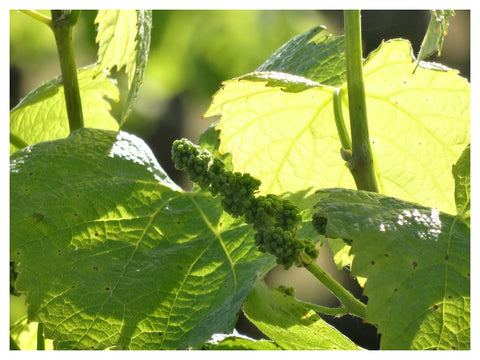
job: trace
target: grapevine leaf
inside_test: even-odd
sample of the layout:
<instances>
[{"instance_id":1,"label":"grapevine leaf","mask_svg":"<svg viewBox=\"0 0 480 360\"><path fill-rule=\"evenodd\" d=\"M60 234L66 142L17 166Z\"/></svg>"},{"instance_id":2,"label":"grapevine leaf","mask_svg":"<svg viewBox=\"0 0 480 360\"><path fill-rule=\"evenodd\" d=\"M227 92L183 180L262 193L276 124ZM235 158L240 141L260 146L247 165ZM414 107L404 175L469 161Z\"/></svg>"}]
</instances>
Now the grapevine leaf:
<instances>
[{"instance_id":1,"label":"grapevine leaf","mask_svg":"<svg viewBox=\"0 0 480 360\"><path fill-rule=\"evenodd\" d=\"M359 349L356 345L337 330L326 323L313 311L306 308L292 297L277 289L271 290L266 286L264 282L257 281L255 285L244 304L244 312L248 319L260 330L283 349L288 350L350 350Z\"/></svg>"},{"instance_id":2,"label":"grapevine leaf","mask_svg":"<svg viewBox=\"0 0 480 360\"><path fill-rule=\"evenodd\" d=\"M134 106L134 102L137 96L143 77L147 62L150 47L152 20L152 14L151 10L137 10L137 43L135 65L135 70L133 76L130 76L129 92L122 112L120 125L122 126L126 121Z\"/></svg>"},{"instance_id":3,"label":"grapevine leaf","mask_svg":"<svg viewBox=\"0 0 480 360\"><path fill-rule=\"evenodd\" d=\"M12 155L10 173L11 195L11 261L18 263L17 291L27 296L29 321L43 322L46 337L54 340L55 349L182 349L199 346L214 333L230 333L240 307L251 287L256 276L263 274L275 264L274 257L260 254L253 245L252 228L222 212L220 200L202 192L185 193L172 183L144 143L133 135L90 129L82 129L72 133L68 138L29 146Z\"/></svg>"},{"instance_id":4,"label":"grapevine leaf","mask_svg":"<svg viewBox=\"0 0 480 360\"><path fill-rule=\"evenodd\" d=\"M406 200L424 204L449 213L456 213L455 201L449 196L454 186L451 169L470 139L470 84L454 70L439 71L420 67L412 74L415 65L410 44L402 39L383 43L365 62L364 73L369 121L370 136L377 178L381 192ZM340 146L333 113L333 88L321 86L309 80L286 74L270 73L256 73L224 82L222 87L215 95L205 116L221 115L217 127L220 131L220 152L232 154L232 162L236 171L245 171L262 180L261 191L280 194L290 189L294 192L308 189L333 187L356 188L340 154ZM349 123L345 84L339 92L344 109L345 122Z\"/></svg>"},{"instance_id":5,"label":"grapevine leaf","mask_svg":"<svg viewBox=\"0 0 480 360\"><path fill-rule=\"evenodd\" d=\"M364 293L368 296L367 321L378 326L382 349L470 349L470 231L468 226L456 216L450 215L431 208L374 193L343 189L329 189L319 191L318 213L328 219L326 230L328 236L352 239L351 252L354 256L351 270L353 274L367 278Z\"/></svg>"},{"instance_id":6,"label":"grapevine leaf","mask_svg":"<svg viewBox=\"0 0 480 360\"><path fill-rule=\"evenodd\" d=\"M453 175L455 182L455 201L457 209L458 214L465 219L468 224L470 223L470 143L464 151L454 166L452 170Z\"/></svg>"},{"instance_id":7,"label":"grapevine leaf","mask_svg":"<svg viewBox=\"0 0 480 360\"><path fill-rule=\"evenodd\" d=\"M10 134L20 139L24 143L29 145L44 141L65 138L70 133L61 76L56 78L40 86L28 94L10 113ZM86 67L78 71L78 78L83 107L85 127L98 128L108 130L118 130L118 122L110 115L111 106L107 98L117 102L119 94L118 89L114 83L103 73L94 78L94 67ZM10 148L11 154L19 149L11 143Z\"/></svg>"},{"instance_id":8,"label":"grapevine leaf","mask_svg":"<svg viewBox=\"0 0 480 360\"><path fill-rule=\"evenodd\" d=\"M447 34L449 22L450 17L454 16L455 14L453 10L431 10L431 16L428 28L424 38L422 42L421 48L417 58L417 63L427 58L432 55L437 51L440 57L443 44L443 39Z\"/></svg>"},{"instance_id":9,"label":"grapevine leaf","mask_svg":"<svg viewBox=\"0 0 480 360\"><path fill-rule=\"evenodd\" d=\"M111 69L116 66L118 72L124 65L128 80L128 86L129 92L124 107L120 123L120 127L124 124L133 107L133 104L138 92L146 65L150 46L150 40L152 20L151 10L100 10L95 20L98 25L98 31L96 40L99 45L99 57L97 65L96 75L102 72L106 69Z\"/></svg>"},{"instance_id":10,"label":"grapevine leaf","mask_svg":"<svg viewBox=\"0 0 480 360\"><path fill-rule=\"evenodd\" d=\"M340 86L345 79L345 75L346 67L345 63L344 36L333 36L326 33L326 28L322 26L317 26L302 34L295 36L280 48L265 62L255 71L262 72L273 71L287 73L304 77L321 84L333 86Z\"/></svg>"}]
</instances>

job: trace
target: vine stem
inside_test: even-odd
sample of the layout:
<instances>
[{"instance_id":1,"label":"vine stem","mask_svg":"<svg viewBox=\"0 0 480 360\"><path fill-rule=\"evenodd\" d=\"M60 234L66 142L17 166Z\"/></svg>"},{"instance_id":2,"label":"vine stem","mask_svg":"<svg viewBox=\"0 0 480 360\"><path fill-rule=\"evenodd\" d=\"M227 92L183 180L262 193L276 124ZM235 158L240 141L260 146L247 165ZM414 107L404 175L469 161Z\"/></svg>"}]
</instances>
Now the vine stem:
<instances>
[{"instance_id":1,"label":"vine stem","mask_svg":"<svg viewBox=\"0 0 480 360\"><path fill-rule=\"evenodd\" d=\"M338 282L332 278L329 274L319 267L313 259L304 252L298 257L303 266L324 285L342 302L348 313L355 315L363 319L366 317L366 305L361 302L356 298Z\"/></svg>"},{"instance_id":2,"label":"vine stem","mask_svg":"<svg viewBox=\"0 0 480 360\"><path fill-rule=\"evenodd\" d=\"M348 98L352 144L352 155L349 161L349 167L358 189L367 191L378 192L378 187L375 175L369 137L367 111L363 73L362 42L361 31L360 10L344 10L344 17L345 38L346 52L346 65Z\"/></svg>"},{"instance_id":3,"label":"vine stem","mask_svg":"<svg viewBox=\"0 0 480 360\"><path fill-rule=\"evenodd\" d=\"M66 105L69 123L70 132L84 127L82 107L75 60L72 37L72 33L73 27L78 19L80 11L76 10L51 10L52 20L51 27L54 32L61 70Z\"/></svg>"}]
</instances>

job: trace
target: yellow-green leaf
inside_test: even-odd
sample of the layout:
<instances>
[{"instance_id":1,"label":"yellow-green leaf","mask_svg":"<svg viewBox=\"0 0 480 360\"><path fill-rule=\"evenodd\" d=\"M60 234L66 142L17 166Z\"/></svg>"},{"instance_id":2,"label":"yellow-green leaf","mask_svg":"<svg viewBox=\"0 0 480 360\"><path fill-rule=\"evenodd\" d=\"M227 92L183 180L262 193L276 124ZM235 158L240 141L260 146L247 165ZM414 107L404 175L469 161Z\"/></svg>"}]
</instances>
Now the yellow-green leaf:
<instances>
[{"instance_id":1,"label":"yellow-green leaf","mask_svg":"<svg viewBox=\"0 0 480 360\"><path fill-rule=\"evenodd\" d=\"M415 65L410 44L402 39L384 43L368 57L364 70L370 137L378 182L382 193L434 207L449 213L456 213L453 195L454 184L450 169L470 140L470 84L454 70L440 71L421 67L413 74ZM245 171L262 180L261 191L280 194L302 192L308 196L311 189L330 187L355 188L354 182L340 154L341 146L333 115L333 88L322 86L307 79L282 73L257 73L248 76L226 81L214 97L205 116L221 115L216 129L220 130L220 152L232 154L232 163L236 170ZM346 89L345 83L339 94L344 107L343 114L348 125ZM296 204L302 206L301 198Z\"/></svg>"},{"instance_id":2,"label":"yellow-green leaf","mask_svg":"<svg viewBox=\"0 0 480 360\"><path fill-rule=\"evenodd\" d=\"M137 25L137 10L100 10L95 20L98 25L96 41L99 45L97 70L97 74L107 69L111 70L115 65L118 71L124 66L126 66L125 72L130 75L129 77L133 76L133 69L135 57Z\"/></svg>"},{"instance_id":3,"label":"yellow-green leaf","mask_svg":"<svg viewBox=\"0 0 480 360\"><path fill-rule=\"evenodd\" d=\"M43 141L59 139L67 136L70 132L61 75L40 86L28 94L10 113L10 134L19 139L28 146ZM79 86L81 95L85 127L109 130L118 130L119 126L117 122L110 113L111 107L109 100L117 101L119 95L118 88L103 72L94 78L94 67L90 66L79 70L78 75ZM19 148L11 143L10 148L10 154L16 152Z\"/></svg>"},{"instance_id":4,"label":"yellow-green leaf","mask_svg":"<svg viewBox=\"0 0 480 360\"><path fill-rule=\"evenodd\" d=\"M458 76L458 71L449 69L442 71L419 67L414 74L415 64L409 42L402 40L394 40L384 43L369 56L364 67L364 71L370 138L374 157L376 174L381 193L435 208L453 214L457 213L453 195L454 181L451 175L451 169L470 140L470 85L465 78ZM344 114L348 120L348 112L344 109Z\"/></svg>"}]
</instances>

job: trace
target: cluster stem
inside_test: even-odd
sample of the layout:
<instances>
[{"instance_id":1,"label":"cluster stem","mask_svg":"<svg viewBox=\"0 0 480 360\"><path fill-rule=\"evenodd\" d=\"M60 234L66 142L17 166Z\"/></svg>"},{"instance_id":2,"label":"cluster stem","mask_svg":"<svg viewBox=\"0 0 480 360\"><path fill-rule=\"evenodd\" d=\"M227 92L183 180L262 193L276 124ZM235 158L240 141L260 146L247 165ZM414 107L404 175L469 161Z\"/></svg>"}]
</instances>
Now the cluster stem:
<instances>
[{"instance_id":1,"label":"cluster stem","mask_svg":"<svg viewBox=\"0 0 480 360\"><path fill-rule=\"evenodd\" d=\"M366 314L366 305L356 298L346 289L326 272L318 266L316 262L306 254L302 253L300 256L300 261L304 267L334 294L343 304L349 314L355 315L361 318L365 318Z\"/></svg>"}]
</instances>

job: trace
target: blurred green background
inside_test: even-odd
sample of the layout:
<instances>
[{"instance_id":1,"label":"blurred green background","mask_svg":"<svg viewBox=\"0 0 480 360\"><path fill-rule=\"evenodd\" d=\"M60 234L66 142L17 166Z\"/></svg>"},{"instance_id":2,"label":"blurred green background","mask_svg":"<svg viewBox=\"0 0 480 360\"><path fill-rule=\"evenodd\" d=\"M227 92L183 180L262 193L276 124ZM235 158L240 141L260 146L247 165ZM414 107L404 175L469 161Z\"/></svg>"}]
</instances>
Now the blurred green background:
<instances>
[{"instance_id":1,"label":"blurred green background","mask_svg":"<svg viewBox=\"0 0 480 360\"><path fill-rule=\"evenodd\" d=\"M222 81L254 71L259 66L278 48L292 37L317 25L325 25L333 35L343 34L343 11L337 10L154 10L151 44L149 59L134 111L123 129L144 139L152 149L160 163L173 179L186 188L190 187L184 176L174 169L170 160L170 150L172 141L183 136L196 141L212 120L200 118L208 107L212 96L219 88ZM10 13L10 108L14 107L29 91L60 74L59 65L53 35L48 27L13 9ZM414 53L418 52L430 18L430 11L410 10L362 10L362 25L365 57L384 40L403 38L411 41ZM461 71L462 76L470 78L470 11L456 11L456 16L452 19L441 57L431 59ZM269 278L271 284L295 285L298 297L304 300L334 306L337 302L324 288L300 269L292 269L286 272L281 268L274 270ZM95 62L98 48L95 42L96 32L94 22L96 11L83 11L73 35L77 66L82 67ZM378 348L378 338L375 334L375 329L352 317L334 318L325 318L340 328L354 341L367 348ZM348 272L336 270L327 249L323 249L319 262L340 281L348 285L357 296L361 296L361 290L348 276ZM238 328L253 335L240 318ZM48 16L50 11L42 11Z\"/></svg>"}]
</instances>

